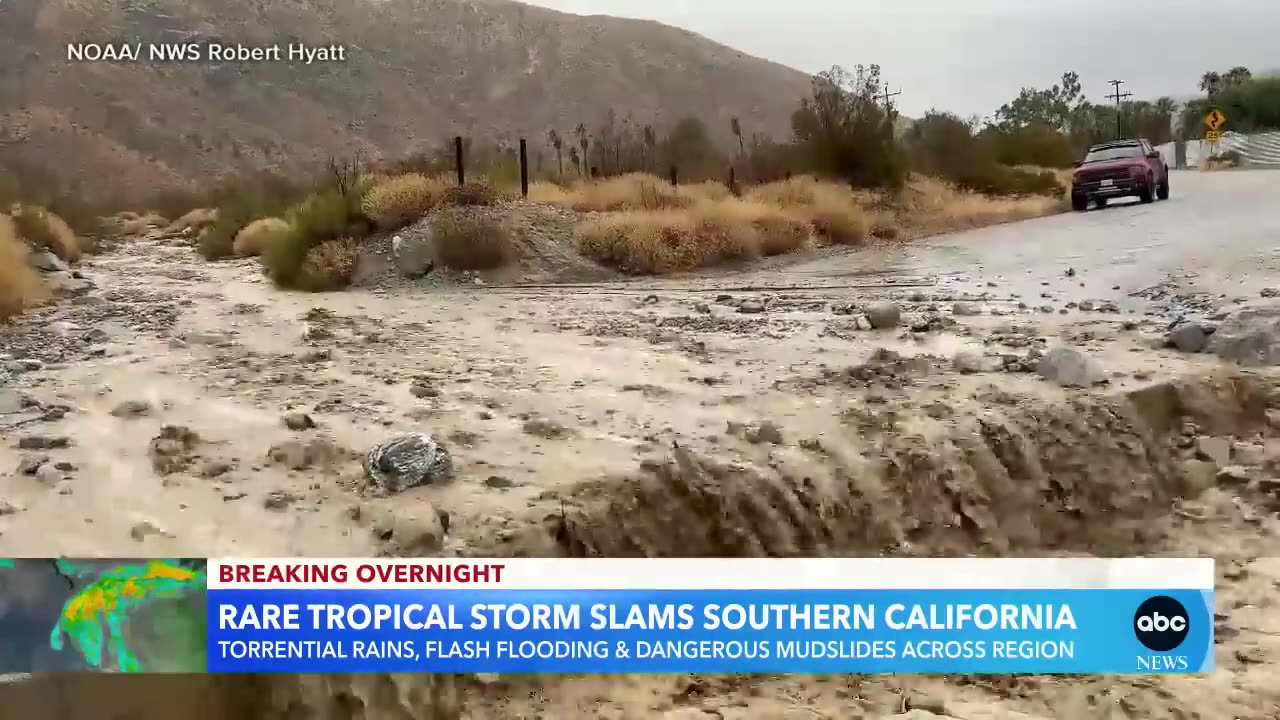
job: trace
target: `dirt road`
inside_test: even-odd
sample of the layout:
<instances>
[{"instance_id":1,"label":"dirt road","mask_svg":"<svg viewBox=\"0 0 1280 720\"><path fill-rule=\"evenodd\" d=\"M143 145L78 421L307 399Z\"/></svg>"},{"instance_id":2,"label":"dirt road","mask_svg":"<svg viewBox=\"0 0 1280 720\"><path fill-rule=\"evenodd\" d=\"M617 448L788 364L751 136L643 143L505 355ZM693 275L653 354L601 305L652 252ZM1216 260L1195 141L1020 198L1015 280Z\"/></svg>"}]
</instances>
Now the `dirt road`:
<instances>
[{"instance_id":1,"label":"dirt road","mask_svg":"<svg viewBox=\"0 0 1280 720\"><path fill-rule=\"evenodd\" d=\"M1222 569L1219 671L1193 678L587 678L483 683L441 678L330 678L276 685L275 708L304 703L336 718L450 718L465 697L464 717L769 718L896 716L908 701L959 717L1277 717L1275 586L1280 570L1271 482L1280 447L1265 412L1272 403L1274 373L1225 366L1213 355L1156 348L1174 318L1219 320L1280 282L1280 173L1176 174L1172 201L1070 215L708 276L581 287L364 288L330 295L283 294L268 286L252 261L209 265L178 240L134 240L89 261L73 298L0 332L14 377L0 391L1 555L750 555L1213 554ZM375 443L410 431L429 432L448 447L458 471L453 481L385 498L368 487L358 460Z\"/></svg>"}]
</instances>

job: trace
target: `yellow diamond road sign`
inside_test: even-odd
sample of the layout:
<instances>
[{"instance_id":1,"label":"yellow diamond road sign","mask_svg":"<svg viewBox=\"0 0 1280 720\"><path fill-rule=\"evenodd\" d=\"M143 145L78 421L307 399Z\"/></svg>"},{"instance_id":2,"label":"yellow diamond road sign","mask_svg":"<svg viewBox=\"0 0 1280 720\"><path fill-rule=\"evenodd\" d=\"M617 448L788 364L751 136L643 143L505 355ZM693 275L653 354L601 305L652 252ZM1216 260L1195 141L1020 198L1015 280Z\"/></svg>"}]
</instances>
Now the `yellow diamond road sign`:
<instances>
[{"instance_id":1,"label":"yellow diamond road sign","mask_svg":"<svg viewBox=\"0 0 1280 720\"><path fill-rule=\"evenodd\" d=\"M1212 109L1205 117L1205 125L1209 131L1217 132L1226 124L1226 116L1220 109Z\"/></svg>"}]
</instances>

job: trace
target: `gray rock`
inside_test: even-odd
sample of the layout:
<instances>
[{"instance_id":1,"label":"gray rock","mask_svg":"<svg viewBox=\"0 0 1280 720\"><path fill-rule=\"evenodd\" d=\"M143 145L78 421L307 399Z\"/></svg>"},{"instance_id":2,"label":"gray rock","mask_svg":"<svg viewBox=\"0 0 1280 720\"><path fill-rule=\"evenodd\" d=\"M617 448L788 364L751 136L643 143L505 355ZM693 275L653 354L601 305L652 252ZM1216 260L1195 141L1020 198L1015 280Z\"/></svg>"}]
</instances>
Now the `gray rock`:
<instances>
[{"instance_id":1,"label":"gray rock","mask_svg":"<svg viewBox=\"0 0 1280 720\"><path fill-rule=\"evenodd\" d=\"M1059 347L1047 352L1037 363L1036 371L1041 377L1065 387L1089 387L1104 380L1106 376L1094 361L1078 351L1067 347Z\"/></svg>"},{"instance_id":2,"label":"gray rock","mask_svg":"<svg viewBox=\"0 0 1280 720\"><path fill-rule=\"evenodd\" d=\"M59 436L30 435L20 438L18 445L19 449L28 450L59 449L67 448L71 446L71 442L69 438Z\"/></svg>"},{"instance_id":3,"label":"gray rock","mask_svg":"<svg viewBox=\"0 0 1280 720\"><path fill-rule=\"evenodd\" d=\"M394 236L392 240L393 259L397 269L404 276L414 278L423 276L431 272L434 266L433 233L430 224L422 223L415 227L412 232Z\"/></svg>"},{"instance_id":4,"label":"gray rock","mask_svg":"<svg viewBox=\"0 0 1280 720\"><path fill-rule=\"evenodd\" d=\"M1280 304L1243 309L1229 316L1214 332L1208 344L1208 351L1226 360L1230 360L1246 366L1272 366L1280 364Z\"/></svg>"},{"instance_id":5,"label":"gray rock","mask_svg":"<svg viewBox=\"0 0 1280 720\"><path fill-rule=\"evenodd\" d=\"M766 307L763 302L756 300L743 300L738 307L738 312L745 314L759 314L765 312Z\"/></svg>"},{"instance_id":6,"label":"gray rock","mask_svg":"<svg viewBox=\"0 0 1280 720\"><path fill-rule=\"evenodd\" d=\"M1237 486L1247 484L1251 478L1247 468L1240 466L1227 466L1218 471L1217 476L1217 482L1222 485L1233 486Z\"/></svg>"},{"instance_id":7,"label":"gray rock","mask_svg":"<svg viewBox=\"0 0 1280 720\"><path fill-rule=\"evenodd\" d=\"M868 331L874 329L871 320L865 315L859 315L854 322L854 326L857 330L864 331Z\"/></svg>"},{"instance_id":8,"label":"gray rock","mask_svg":"<svg viewBox=\"0 0 1280 720\"><path fill-rule=\"evenodd\" d=\"M35 475L38 469L50 461L50 458L46 455L23 455L20 459L17 471L20 475L26 475L28 476Z\"/></svg>"},{"instance_id":9,"label":"gray rock","mask_svg":"<svg viewBox=\"0 0 1280 720\"><path fill-rule=\"evenodd\" d=\"M50 251L45 250L41 251L30 253L28 260L31 267L44 272L65 272L69 271L69 266Z\"/></svg>"},{"instance_id":10,"label":"gray rock","mask_svg":"<svg viewBox=\"0 0 1280 720\"><path fill-rule=\"evenodd\" d=\"M1231 460L1231 442L1225 438L1201 436L1196 439L1195 444L1196 456L1200 459L1212 462L1218 467L1226 466Z\"/></svg>"},{"instance_id":11,"label":"gray rock","mask_svg":"<svg viewBox=\"0 0 1280 720\"><path fill-rule=\"evenodd\" d=\"M982 352L971 350L961 350L953 358L953 365L958 372L965 374L992 372L1002 369L1003 363L1000 358L986 356Z\"/></svg>"},{"instance_id":12,"label":"gray rock","mask_svg":"<svg viewBox=\"0 0 1280 720\"><path fill-rule=\"evenodd\" d=\"M33 372L42 370L45 366L43 362L39 360L30 358L19 358L8 361L6 364L7 369L13 373Z\"/></svg>"},{"instance_id":13,"label":"gray rock","mask_svg":"<svg viewBox=\"0 0 1280 720\"><path fill-rule=\"evenodd\" d=\"M389 493L398 493L413 487L431 484L452 478L454 473L452 459L447 449L430 435L423 433L414 433L390 439L377 445L369 451L364 461L364 469L368 478L373 484Z\"/></svg>"},{"instance_id":14,"label":"gray rock","mask_svg":"<svg viewBox=\"0 0 1280 720\"><path fill-rule=\"evenodd\" d=\"M953 315L960 316L976 316L982 314L982 308L976 303L960 301L954 303L952 309Z\"/></svg>"},{"instance_id":15,"label":"gray rock","mask_svg":"<svg viewBox=\"0 0 1280 720\"><path fill-rule=\"evenodd\" d=\"M64 478L63 473L56 468L53 464L46 463L39 466L36 470L34 474L37 480L46 485L55 485Z\"/></svg>"},{"instance_id":16,"label":"gray rock","mask_svg":"<svg viewBox=\"0 0 1280 720\"><path fill-rule=\"evenodd\" d=\"M1179 489L1179 495L1186 498L1195 498L1215 485L1217 473L1217 466L1212 462L1201 460L1192 459L1182 462L1181 483Z\"/></svg>"},{"instance_id":17,"label":"gray rock","mask_svg":"<svg viewBox=\"0 0 1280 720\"><path fill-rule=\"evenodd\" d=\"M1209 343L1209 335L1202 326L1197 323L1184 323L1176 328L1165 337L1166 346L1175 348L1182 352L1191 353L1201 353Z\"/></svg>"},{"instance_id":18,"label":"gray rock","mask_svg":"<svg viewBox=\"0 0 1280 720\"><path fill-rule=\"evenodd\" d=\"M296 431L302 431L315 428L316 424L312 417L305 413L291 413L287 414L282 417L282 422L288 429Z\"/></svg>"},{"instance_id":19,"label":"gray rock","mask_svg":"<svg viewBox=\"0 0 1280 720\"><path fill-rule=\"evenodd\" d=\"M152 408L149 402L136 400L130 400L119 403L111 412L111 415L120 418L134 418L143 417L150 414Z\"/></svg>"},{"instance_id":20,"label":"gray rock","mask_svg":"<svg viewBox=\"0 0 1280 720\"><path fill-rule=\"evenodd\" d=\"M745 434L745 439L752 444L763 444L780 445L784 444L784 439L780 428L774 423L770 421L763 421L756 427L748 429Z\"/></svg>"},{"instance_id":21,"label":"gray rock","mask_svg":"<svg viewBox=\"0 0 1280 720\"><path fill-rule=\"evenodd\" d=\"M891 329L899 326L901 322L901 308L895 303L884 302L874 304L867 310L866 315L873 329Z\"/></svg>"}]
</instances>

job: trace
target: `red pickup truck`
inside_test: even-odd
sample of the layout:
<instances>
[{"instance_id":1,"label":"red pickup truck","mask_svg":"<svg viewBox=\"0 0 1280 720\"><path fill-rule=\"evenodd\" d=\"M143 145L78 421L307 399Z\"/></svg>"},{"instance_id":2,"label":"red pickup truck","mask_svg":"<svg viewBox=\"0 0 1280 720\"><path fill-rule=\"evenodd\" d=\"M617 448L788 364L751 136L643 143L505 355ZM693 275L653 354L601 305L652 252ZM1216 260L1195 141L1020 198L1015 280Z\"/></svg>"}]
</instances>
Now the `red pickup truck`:
<instances>
[{"instance_id":1,"label":"red pickup truck","mask_svg":"<svg viewBox=\"0 0 1280 720\"><path fill-rule=\"evenodd\" d=\"M1155 199L1166 200L1169 196L1169 169L1159 152L1146 140L1136 139L1111 142L1092 146L1083 160L1077 163L1072 180L1071 194L1072 206L1075 211L1085 211L1091 201L1099 208L1105 207L1108 200L1118 197L1136 196L1144 203L1150 203Z\"/></svg>"}]
</instances>

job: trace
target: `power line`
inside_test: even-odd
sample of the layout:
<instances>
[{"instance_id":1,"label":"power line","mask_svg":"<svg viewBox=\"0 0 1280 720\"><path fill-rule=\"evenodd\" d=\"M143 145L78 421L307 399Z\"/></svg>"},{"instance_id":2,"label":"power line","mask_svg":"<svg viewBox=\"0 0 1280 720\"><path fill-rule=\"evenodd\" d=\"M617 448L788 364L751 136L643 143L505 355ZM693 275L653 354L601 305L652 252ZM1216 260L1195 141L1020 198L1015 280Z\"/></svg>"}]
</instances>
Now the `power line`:
<instances>
[{"instance_id":1,"label":"power line","mask_svg":"<svg viewBox=\"0 0 1280 720\"><path fill-rule=\"evenodd\" d=\"M1131 92L1120 93L1120 86L1126 82L1121 80L1112 80L1108 82L1114 87L1113 94L1108 96L1116 101L1117 115L1117 140L1123 139L1122 114L1122 100L1132 96Z\"/></svg>"},{"instance_id":2,"label":"power line","mask_svg":"<svg viewBox=\"0 0 1280 720\"><path fill-rule=\"evenodd\" d=\"M890 102L891 98L896 97L902 94L901 90L890 93L886 84L880 97L884 103L885 109L888 110L890 106Z\"/></svg>"}]
</instances>

